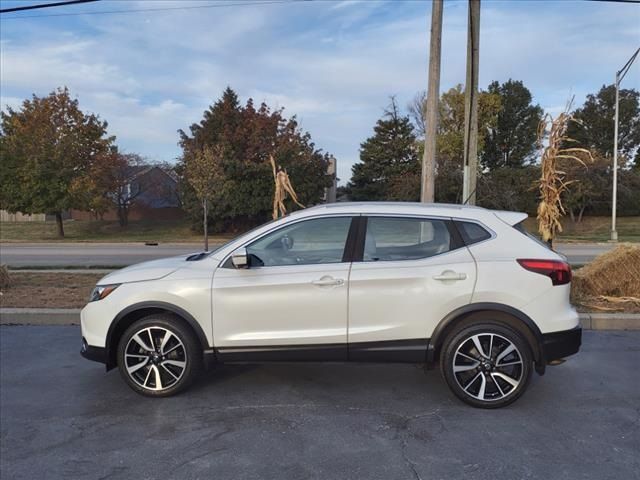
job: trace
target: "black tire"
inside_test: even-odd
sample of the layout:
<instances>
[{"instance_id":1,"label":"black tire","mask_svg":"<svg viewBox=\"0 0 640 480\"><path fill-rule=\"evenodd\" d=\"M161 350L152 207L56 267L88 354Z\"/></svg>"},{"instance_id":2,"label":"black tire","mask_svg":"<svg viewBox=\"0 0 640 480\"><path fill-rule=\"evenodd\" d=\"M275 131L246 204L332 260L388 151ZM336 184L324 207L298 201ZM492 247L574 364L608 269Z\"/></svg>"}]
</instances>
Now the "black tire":
<instances>
[{"instance_id":1,"label":"black tire","mask_svg":"<svg viewBox=\"0 0 640 480\"><path fill-rule=\"evenodd\" d=\"M117 359L119 370L126 383L137 393L151 397L165 397L174 395L186 389L198 376L202 368L202 348L197 338L192 331L183 321L171 314L159 314L145 317L131 325L123 334L118 344ZM166 346L162 341L166 338Z\"/></svg>"},{"instance_id":2,"label":"black tire","mask_svg":"<svg viewBox=\"0 0 640 480\"><path fill-rule=\"evenodd\" d=\"M452 332L445 341L442 348L440 358L441 373L453 393L464 402L474 407L491 409L503 407L516 401L526 390L531 378L533 367L533 357L530 346L521 334L509 326L483 319L478 319L478 323L469 323ZM481 349L476 347L478 341Z\"/></svg>"}]
</instances>

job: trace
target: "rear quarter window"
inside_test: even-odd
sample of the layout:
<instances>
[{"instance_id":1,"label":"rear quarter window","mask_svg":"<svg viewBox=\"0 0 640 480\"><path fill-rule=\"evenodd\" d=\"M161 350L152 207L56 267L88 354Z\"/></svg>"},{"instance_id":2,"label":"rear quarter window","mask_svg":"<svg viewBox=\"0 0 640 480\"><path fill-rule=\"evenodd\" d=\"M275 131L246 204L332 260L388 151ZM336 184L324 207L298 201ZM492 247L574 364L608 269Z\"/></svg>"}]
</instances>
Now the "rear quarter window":
<instances>
[{"instance_id":1,"label":"rear quarter window","mask_svg":"<svg viewBox=\"0 0 640 480\"><path fill-rule=\"evenodd\" d=\"M463 240L466 245L470 245L476 243L489 239L493 235L483 227L477 223L460 221L456 221L455 223L461 236Z\"/></svg>"},{"instance_id":2,"label":"rear quarter window","mask_svg":"<svg viewBox=\"0 0 640 480\"><path fill-rule=\"evenodd\" d=\"M544 242L539 238L527 231L524 225L524 221L513 226L513 228L534 241L539 244L550 250L552 250L551 249L548 243Z\"/></svg>"}]
</instances>

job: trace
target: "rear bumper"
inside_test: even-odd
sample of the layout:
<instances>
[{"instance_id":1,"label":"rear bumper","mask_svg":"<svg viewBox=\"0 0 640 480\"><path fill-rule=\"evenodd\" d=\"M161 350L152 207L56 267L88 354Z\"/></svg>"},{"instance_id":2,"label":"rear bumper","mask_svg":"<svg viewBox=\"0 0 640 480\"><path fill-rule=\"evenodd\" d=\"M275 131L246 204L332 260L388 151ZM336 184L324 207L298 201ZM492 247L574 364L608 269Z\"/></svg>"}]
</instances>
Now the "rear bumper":
<instances>
[{"instance_id":1,"label":"rear bumper","mask_svg":"<svg viewBox=\"0 0 640 480\"><path fill-rule=\"evenodd\" d=\"M573 328L574 329L542 334L542 346L544 355L544 359L547 363L551 361L560 359L574 354L579 351L581 344L582 330L580 326Z\"/></svg>"}]
</instances>

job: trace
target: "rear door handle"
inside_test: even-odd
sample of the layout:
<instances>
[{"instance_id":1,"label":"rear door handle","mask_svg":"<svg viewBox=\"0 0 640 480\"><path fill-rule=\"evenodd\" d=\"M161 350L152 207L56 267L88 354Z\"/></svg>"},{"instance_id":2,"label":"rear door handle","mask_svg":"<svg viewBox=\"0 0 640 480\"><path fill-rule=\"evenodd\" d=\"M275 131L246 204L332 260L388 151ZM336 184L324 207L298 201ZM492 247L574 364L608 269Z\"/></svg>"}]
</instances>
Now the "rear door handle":
<instances>
[{"instance_id":1,"label":"rear door handle","mask_svg":"<svg viewBox=\"0 0 640 480\"><path fill-rule=\"evenodd\" d=\"M324 276L319 279L311 282L313 285L320 286L338 286L343 284L345 280L341 279L336 279L330 276Z\"/></svg>"},{"instance_id":2,"label":"rear door handle","mask_svg":"<svg viewBox=\"0 0 640 480\"><path fill-rule=\"evenodd\" d=\"M464 273L459 273L452 271L448 270L443 272L439 275L436 275L432 277L434 280L445 281L452 281L465 280L468 276Z\"/></svg>"}]
</instances>

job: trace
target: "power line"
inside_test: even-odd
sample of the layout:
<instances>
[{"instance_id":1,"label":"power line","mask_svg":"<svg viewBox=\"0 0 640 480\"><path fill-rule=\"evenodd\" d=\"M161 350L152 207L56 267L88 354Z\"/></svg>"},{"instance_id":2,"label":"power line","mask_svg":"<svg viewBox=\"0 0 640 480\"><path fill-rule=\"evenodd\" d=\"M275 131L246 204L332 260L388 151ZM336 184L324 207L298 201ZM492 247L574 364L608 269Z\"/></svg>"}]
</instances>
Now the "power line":
<instances>
[{"instance_id":1,"label":"power line","mask_svg":"<svg viewBox=\"0 0 640 480\"><path fill-rule=\"evenodd\" d=\"M239 6L253 6L305 2L309 2L313 0L266 0L262 1L251 1L235 3L222 3L214 4L171 7L146 8L138 9L110 10L102 10L87 12L64 13L56 14L30 15L10 17L1 18L3 20L8 20L28 18L60 17L69 16L90 15L113 14L141 12L150 12L180 10L202 9L213 8L225 8Z\"/></svg>"},{"instance_id":2,"label":"power line","mask_svg":"<svg viewBox=\"0 0 640 480\"><path fill-rule=\"evenodd\" d=\"M0 9L0 13L5 13L21 11L46 8L56 7L87 3L96 2L101 0L67 0L53 3L33 5L23 6L4 9Z\"/></svg>"}]
</instances>

